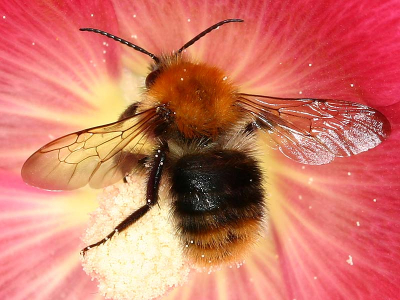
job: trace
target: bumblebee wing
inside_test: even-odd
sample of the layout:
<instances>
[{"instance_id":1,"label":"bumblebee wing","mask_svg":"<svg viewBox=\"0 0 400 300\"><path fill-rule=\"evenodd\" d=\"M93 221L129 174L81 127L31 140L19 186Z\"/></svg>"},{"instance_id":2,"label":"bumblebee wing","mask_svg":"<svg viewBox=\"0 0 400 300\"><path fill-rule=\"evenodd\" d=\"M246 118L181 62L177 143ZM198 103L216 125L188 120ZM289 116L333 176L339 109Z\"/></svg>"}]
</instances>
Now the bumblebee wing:
<instances>
[{"instance_id":1,"label":"bumblebee wing","mask_svg":"<svg viewBox=\"0 0 400 300\"><path fill-rule=\"evenodd\" d=\"M132 117L109 124L84 130L61 137L47 144L34 153L23 165L21 173L23 180L30 185L51 190L72 190L88 184L94 188L100 188L115 183L126 175L137 163L138 157L149 151L154 144L154 139L151 135L156 124L155 110L147 110Z\"/></svg>"},{"instance_id":2,"label":"bumblebee wing","mask_svg":"<svg viewBox=\"0 0 400 300\"><path fill-rule=\"evenodd\" d=\"M246 110L254 116L257 126L267 134L266 141L274 148L278 149L286 156L298 162L306 164L319 165L328 163L336 157L350 156L363 152L375 147L388 137L391 131L390 124L384 115L374 109L362 104L340 100L320 99L281 98L240 93L238 103Z\"/></svg>"}]
</instances>

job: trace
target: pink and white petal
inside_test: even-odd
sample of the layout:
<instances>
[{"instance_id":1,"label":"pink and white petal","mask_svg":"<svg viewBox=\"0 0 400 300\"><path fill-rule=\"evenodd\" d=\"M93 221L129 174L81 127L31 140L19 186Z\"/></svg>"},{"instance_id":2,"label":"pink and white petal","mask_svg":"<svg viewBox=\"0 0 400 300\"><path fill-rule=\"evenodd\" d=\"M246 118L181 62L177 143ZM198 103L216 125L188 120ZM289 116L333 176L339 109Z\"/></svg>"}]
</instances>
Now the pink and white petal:
<instances>
[{"instance_id":1,"label":"pink and white petal","mask_svg":"<svg viewBox=\"0 0 400 300\"><path fill-rule=\"evenodd\" d=\"M18 1L4 1L0 4L1 24L2 32L0 39L0 109L2 116L0 137L2 141L0 151L3 158L0 167L17 170L30 153L56 137L71 131L115 120L123 104L121 93L116 83L120 72L119 53L117 43L103 44L105 39L95 34L79 31L80 27L97 27L117 33L116 19L109 1L98 3L86 3L79 1L58 2L40 1L29 1L25 3ZM98 45L97 49L92 45Z\"/></svg>"},{"instance_id":2,"label":"pink and white petal","mask_svg":"<svg viewBox=\"0 0 400 300\"><path fill-rule=\"evenodd\" d=\"M246 30L249 21L257 23L259 8L263 5L261 1L244 2L238 1L200 1L163 1L155 5L143 0L132 2L128 0L114 1L115 10L121 25L120 30L123 37L130 37L136 43L147 50L157 55L161 53L169 53L178 49L203 30L220 21L231 18L245 18L245 24L232 24L224 25L223 28L214 31L208 36L197 42L186 51L188 55L196 60L206 62L220 67L230 74L236 74L238 65L243 60L243 53L251 55L251 45L247 45L249 36ZM151 60L142 55L126 49L128 66Z\"/></svg>"},{"instance_id":3,"label":"pink and white petal","mask_svg":"<svg viewBox=\"0 0 400 300\"><path fill-rule=\"evenodd\" d=\"M141 46L156 54L164 51L169 52L177 49L202 30L219 21L228 18L241 18L246 21L242 24L229 24L205 37L187 50L188 54L198 59L221 67L247 92L284 96L343 98L380 106L394 103L400 89L396 83L399 73L396 63L400 51L398 26L400 21L395 11L400 11L399 2L394 0L383 3L379 1L364 1L360 2L336 1L315 3L315 1L254 1L250 2L226 1L219 1L217 6L213 1L204 2L192 1L184 3L177 1L164 1L154 6L145 1L115 1L114 4L123 36L130 37ZM141 55L126 49L129 57L135 63L146 59Z\"/></svg>"},{"instance_id":4,"label":"pink and white petal","mask_svg":"<svg viewBox=\"0 0 400 300\"><path fill-rule=\"evenodd\" d=\"M29 187L17 176L1 170L0 175L0 181L8 185L0 184L0 226L5 229L0 238L0 273L2 274L0 282L0 299L96 299L96 287L82 270L79 259L79 251L82 246L80 239L87 212L93 209L93 202L86 200L96 198L92 191L83 191L72 193L50 193Z\"/></svg>"},{"instance_id":5,"label":"pink and white petal","mask_svg":"<svg viewBox=\"0 0 400 300\"><path fill-rule=\"evenodd\" d=\"M95 286L81 269L78 252L83 245L80 241L87 212L94 209L95 193L85 190L73 193L50 193L32 188L23 183L19 174L23 161L40 146L61 134L95 125L104 120L115 120L123 101L116 83L120 70L118 47L114 44L107 46L96 35L79 32L78 28L92 26L117 31L116 23L111 4L107 2L89 4L78 1L61 2L33 1L23 3L16 1L3 1L0 5L2 33L0 39L0 110L1 114L0 151L1 159L0 188L0 224L5 230L1 238L0 257L1 266L0 299L58 299L63 298L94 299L101 298ZM97 50L92 47L96 42L101 47ZM112 104L118 109L113 116ZM107 100L107 106L102 107Z\"/></svg>"},{"instance_id":6,"label":"pink and white petal","mask_svg":"<svg viewBox=\"0 0 400 300\"><path fill-rule=\"evenodd\" d=\"M399 291L397 283L400 279L398 272L400 257L399 251L400 239L398 232L400 211L397 204L400 194L400 184L398 183L400 159L396 153L400 143L400 134L397 130L389 140L378 148L352 158L340 159L330 165L318 167L310 166L303 167L295 164L281 164L279 169L271 166L269 174L272 187L270 203L272 231L279 254L287 291L290 299L350 299L356 297L362 299L388 299L395 298Z\"/></svg>"},{"instance_id":7,"label":"pink and white petal","mask_svg":"<svg viewBox=\"0 0 400 300\"><path fill-rule=\"evenodd\" d=\"M400 90L397 80L400 76L400 72L396 65L400 52L400 34L397 29L400 23L398 15L400 5L398 1L371 1L330 1L326 2L304 1L277 1L265 2L264 7L257 7L257 19L248 17L247 28L247 35L252 36L252 40L247 42L244 46L249 44L254 47L249 51L244 48L245 59L241 59L235 76L242 83L242 89L248 92L279 96L336 98L364 102L370 105L381 106L397 103Z\"/></svg>"},{"instance_id":8,"label":"pink and white petal","mask_svg":"<svg viewBox=\"0 0 400 300\"><path fill-rule=\"evenodd\" d=\"M273 243L267 238L256 246L263 251L256 251L249 256L245 261L245 263L238 268L236 266L228 267L222 267L222 269L210 274L204 273L192 272L187 284L181 288L177 288L167 295L166 299L197 299L204 300L208 299L212 300L223 299L267 299L287 299L287 293L286 288L282 280L283 279L278 258L275 251Z\"/></svg>"},{"instance_id":9,"label":"pink and white petal","mask_svg":"<svg viewBox=\"0 0 400 300\"><path fill-rule=\"evenodd\" d=\"M245 91L284 96L302 95L316 97L337 97L361 101L358 95L367 95L365 101L374 106L395 104L385 110L395 117L398 112L397 100L393 97L398 91L394 58L398 53L396 37L396 4L393 0L386 3L367 1L363 4L342 1L329 4L320 4L310 1L246 2L220 1L217 6L214 1L204 2L191 1L184 4L174 1L151 5L147 2L115 2L118 20L122 25L121 36L137 35L137 43L152 52L176 49L201 30L222 19L236 17L245 18L246 24L230 24L188 49L188 53L224 68L240 83ZM393 159L399 135L395 132L384 150L379 148L355 158L324 167L307 167L304 171L300 166L286 161L274 160L269 168L270 207L272 222L272 237L276 241L262 245L240 270L218 272L211 274L194 274L189 289L183 288L172 291L171 296L183 297L241 299L264 299L267 294L273 299L308 298L311 294L326 299L356 293L366 299L369 292L361 282L362 271L366 271L366 281L370 280L387 288L385 296L395 292L387 279L393 272L387 264L393 262L391 246L387 241L391 239L394 247L398 247L398 238L390 226L398 225L394 221L399 215L394 206L395 190L386 189L387 194L380 192L388 205L376 209L374 197L371 204L363 198L377 192L374 185L378 182L385 186L395 185L394 176L385 171L386 163L393 163L394 168L399 165L397 161L380 160L382 153ZM66 122L65 110L71 107L72 115L87 116L87 112L98 109L90 99L94 99L92 90L88 88L87 82L103 82L95 80L98 70L91 77L90 60L103 52L93 50L93 56L87 57L76 49L74 62L80 58L88 64L77 75L56 58L56 70L51 76L67 73L66 88L62 80L56 81L56 86L62 86L66 99L71 99L69 105L54 100L56 95L47 96L27 84L30 80L24 80L21 86L44 97L38 109L25 100L23 91L16 89L21 95L17 98L7 98L0 107L11 116L15 111L18 118L23 108L36 117L48 111L44 104L50 101L60 114L61 122L49 114L43 123L45 128L59 128L52 125ZM373 249L372 254L385 253L377 257L371 257L358 245L351 244L352 240L347 235L350 222L357 222L356 216L360 223L351 234ZM366 181L356 189L341 178L349 173ZM340 272L355 277L356 287L345 286ZM326 210L323 215L314 214L298 199L299 195L319 212ZM370 220L370 216L376 216L376 223L369 223L373 230L357 231ZM388 232L389 236L378 242L369 238ZM88 34L93 39L90 44L101 45L105 40ZM71 127L91 121L73 118ZM126 50L128 60L134 59L141 54ZM41 71L37 75L43 77L43 56L36 65ZM342 247L336 252L327 250L325 244ZM373 170L380 167L383 176L369 171L370 161ZM30 8L23 13L38 16L37 9ZM14 78L25 78L23 69L15 74ZM70 38L64 48L75 44L76 38ZM332 186L340 191L321 193ZM323 273L328 265L333 268L332 274ZM151 60L145 57L128 65ZM329 264L321 259L329 256L333 262ZM308 181L311 176L314 188L310 189ZM96 24L81 24L85 26L101 27ZM375 260L380 267L373 271ZM342 295L335 289L344 287ZM108 31L116 33L111 27L105 26ZM288 192L287 185L296 187ZM332 282L332 286L326 286L326 280ZM2 21L11 19L6 14ZM50 133L44 128L45 138ZM82 103L73 99L86 99ZM107 68L107 74L115 74ZM13 94L13 90L1 95ZM113 11L105 10L109 16ZM99 15L95 10L93 18ZM6 179L7 184L15 184ZM367 64L371 59L374 65ZM144 73L144 67L138 71ZM11 129L11 122L6 124Z\"/></svg>"}]
</instances>

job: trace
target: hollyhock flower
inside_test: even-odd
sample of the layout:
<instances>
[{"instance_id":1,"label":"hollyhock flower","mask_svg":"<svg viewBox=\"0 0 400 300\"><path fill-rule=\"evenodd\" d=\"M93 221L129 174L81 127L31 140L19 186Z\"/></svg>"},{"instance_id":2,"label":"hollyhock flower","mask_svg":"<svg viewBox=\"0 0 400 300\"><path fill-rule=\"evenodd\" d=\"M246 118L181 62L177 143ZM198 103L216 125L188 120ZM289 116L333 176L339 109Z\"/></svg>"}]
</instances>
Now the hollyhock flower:
<instances>
[{"instance_id":1,"label":"hollyhock flower","mask_svg":"<svg viewBox=\"0 0 400 300\"><path fill-rule=\"evenodd\" d=\"M126 106L139 98L150 58L99 35L79 32L80 27L99 28L128 39L153 53L176 50L201 30L225 18L243 18L245 23L227 25L199 41L186 51L195 59L223 69L244 92L289 97L335 98L364 103L383 112L392 124L392 133L388 140L376 148L353 157L337 159L331 164L320 166L301 165L286 158L280 153L265 148L263 164L267 177L269 219L268 232L246 258L245 264L239 268L224 268L212 273L191 271L186 284L187 268L177 264L183 285L170 290L164 297L173 299L395 299L399 293L400 267L399 205L396 201L400 198L399 117L400 74L397 67L400 50L400 4L396 1L290 1L165 1L156 4L145 1L31 1L24 3L14 0L0 3L1 40L0 47L0 91L1 131L0 156L0 222L3 232L0 241L0 299L102 299L96 284L83 272L78 251L85 246L80 240L86 226L88 213L95 210L97 193L101 201L125 189L124 185L107 188L104 192L84 188L69 192L47 192L23 184L20 174L21 165L34 150L57 137L77 130L115 121ZM165 216L162 205L151 213ZM144 289L151 283L144 281L139 284Z\"/></svg>"}]
</instances>

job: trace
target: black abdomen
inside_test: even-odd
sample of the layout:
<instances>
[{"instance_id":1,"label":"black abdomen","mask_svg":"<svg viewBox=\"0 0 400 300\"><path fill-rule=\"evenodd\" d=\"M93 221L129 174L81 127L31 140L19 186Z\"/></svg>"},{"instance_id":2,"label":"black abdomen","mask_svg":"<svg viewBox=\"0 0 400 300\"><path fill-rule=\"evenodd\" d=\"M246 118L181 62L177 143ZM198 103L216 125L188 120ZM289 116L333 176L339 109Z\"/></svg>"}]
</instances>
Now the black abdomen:
<instances>
[{"instance_id":1,"label":"black abdomen","mask_svg":"<svg viewBox=\"0 0 400 300\"><path fill-rule=\"evenodd\" d=\"M179 159L172 170L172 194L174 198L173 208L178 228L183 239L187 253L197 264L204 265L211 263L219 263L223 261L232 261L256 239L261 226L261 222L264 215L264 201L261 172L256 161L245 153L233 150L216 150L211 152L186 155Z\"/></svg>"}]
</instances>

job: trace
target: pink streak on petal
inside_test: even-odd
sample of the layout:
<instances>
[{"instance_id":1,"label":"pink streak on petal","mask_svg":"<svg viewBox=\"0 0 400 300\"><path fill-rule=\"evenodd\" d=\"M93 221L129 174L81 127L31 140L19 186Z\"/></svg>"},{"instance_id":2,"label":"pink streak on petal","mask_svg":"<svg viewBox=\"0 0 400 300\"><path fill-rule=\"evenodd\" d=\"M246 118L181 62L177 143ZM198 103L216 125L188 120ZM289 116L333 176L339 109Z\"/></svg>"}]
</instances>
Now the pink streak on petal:
<instances>
[{"instance_id":1,"label":"pink streak on petal","mask_svg":"<svg viewBox=\"0 0 400 300\"><path fill-rule=\"evenodd\" d=\"M399 56L400 45L398 28L400 21L397 13L400 9L398 1L383 2L379 1L369 1L362 5L358 2L331 1L333 3L306 1L275 1L256 6L257 18L249 16L246 29L242 34L253 37L241 47L242 58L237 60L235 77L245 84L243 88L252 89L256 92L279 95L346 98L350 99L363 99L369 103L389 104L396 101L399 90L396 80L399 76L399 71L395 66Z\"/></svg>"},{"instance_id":2,"label":"pink streak on petal","mask_svg":"<svg viewBox=\"0 0 400 300\"><path fill-rule=\"evenodd\" d=\"M20 170L23 162L28 156L32 152L41 145L51 141L56 137L64 135L69 132L76 131L75 127L37 118L30 116L26 116L22 119L18 116L12 113L3 113L0 122L0 126L2 130L0 133L0 138L2 141L0 148L2 158L0 161L0 168L18 171Z\"/></svg>"},{"instance_id":3,"label":"pink streak on petal","mask_svg":"<svg viewBox=\"0 0 400 300\"><path fill-rule=\"evenodd\" d=\"M257 14L261 2L250 3L246 6L243 2L219 1L217 5L214 1L165 1L159 2L156 6L151 3L142 0L133 2L126 0L114 1L116 12L121 25L121 30L124 37L131 37L131 40L154 54L167 53L178 49L196 35L213 24L228 18L245 18L247 22ZM209 62L229 71L233 71L232 66L237 66L238 58L241 58L242 46L247 42L242 39L243 30L247 26L242 24L228 24L219 29L214 31L196 43L187 50L187 54L198 60ZM142 55L138 54L127 49L129 59L136 63L143 63Z\"/></svg>"},{"instance_id":4,"label":"pink streak on petal","mask_svg":"<svg viewBox=\"0 0 400 300\"><path fill-rule=\"evenodd\" d=\"M86 89L95 82L98 73L108 73L114 76L118 75L118 61L116 43L111 43L107 49L106 55L101 51L94 51L92 45L97 41L104 41L104 37L79 31L80 27L98 26L110 30L116 30L116 21L110 10L106 19L103 12L110 9L110 3L104 0L101 5L92 6L75 1L56 5L42 4L32 1L23 6L17 1L13 3L9 1L0 7L7 19L2 20L5 32L1 37L1 44L0 48L3 65L2 72L2 82L7 89L2 91L4 95L3 100L12 103L19 98L18 105L22 102L53 105L60 109L76 110L81 109L84 104L74 98L74 90L69 90L69 86L79 84L80 88ZM57 97L51 98L47 95L57 92ZM112 63L103 63L104 58Z\"/></svg>"},{"instance_id":5,"label":"pink streak on petal","mask_svg":"<svg viewBox=\"0 0 400 300\"><path fill-rule=\"evenodd\" d=\"M80 235L82 231L82 224L71 222L75 217L65 210L65 206L61 197L66 197L61 193L51 193L32 188L23 183L19 177L5 172L0 172L0 226L4 229L0 239L0 273L4 275L0 276L0 299L7 299L92 299L98 298L96 285L82 271L79 259L79 252L81 244Z\"/></svg>"},{"instance_id":6,"label":"pink streak on petal","mask_svg":"<svg viewBox=\"0 0 400 300\"><path fill-rule=\"evenodd\" d=\"M30 152L59 135L68 133L72 128L71 124L75 120L72 116L93 114L95 107L83 97L91 94L91 87L105 77L116 78L119 73L119 44L111 43L107 47L103 45L104 37L77 30L81 27L97 27L117 33L116 19L109 1L93 4L77 1L62 2L36 1L29 1L23 4L19 1L4 1L0 3L2 33L0 37L0 111L1 115L0 152L3 158L0 164L2 168L19 168ZM98 44L98 50L92 46Z\"/></svg>"}]
</instances>

